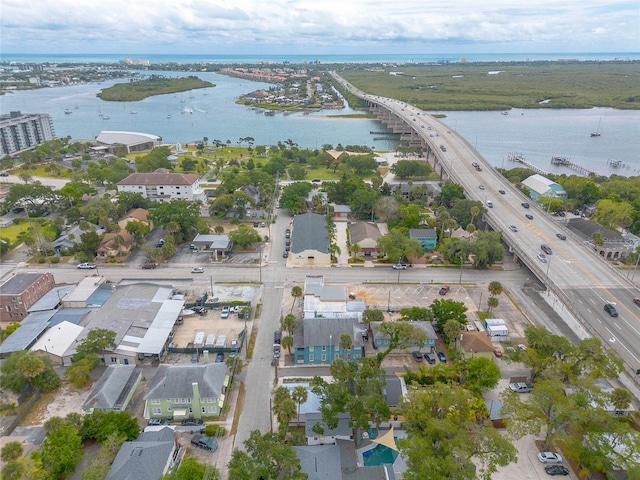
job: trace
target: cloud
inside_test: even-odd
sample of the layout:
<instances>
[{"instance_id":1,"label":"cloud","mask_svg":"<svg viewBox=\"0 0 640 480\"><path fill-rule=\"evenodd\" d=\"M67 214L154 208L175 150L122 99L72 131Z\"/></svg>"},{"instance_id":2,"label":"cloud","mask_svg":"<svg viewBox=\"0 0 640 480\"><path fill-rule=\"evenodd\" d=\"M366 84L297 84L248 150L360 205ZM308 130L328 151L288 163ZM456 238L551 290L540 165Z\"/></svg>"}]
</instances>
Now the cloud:
<instances>
[{"instance_id":1,"label":"cloud","mask_svg":"<svg viewBox=\"0 0 640 480\"><path fill-rule=\"evenodd\" d=\"M76 0L3 0L3 12L0 23L3 51L14 53L234 53L267 51L283 54L294 52L329 53L348 50L375 53L422 53L436 46L441 52L466 50L548 52L635 52L640 44L638 24L638 5L637 1L613 0L605 3L594 0L538 0L534 3L521 0L485 0L479 8L476 0L452 0L448 2L429 2L425 0L406 0L399 2L372 0L237 0L109 0L96 1Z\"/></svg>"}]
</instances>

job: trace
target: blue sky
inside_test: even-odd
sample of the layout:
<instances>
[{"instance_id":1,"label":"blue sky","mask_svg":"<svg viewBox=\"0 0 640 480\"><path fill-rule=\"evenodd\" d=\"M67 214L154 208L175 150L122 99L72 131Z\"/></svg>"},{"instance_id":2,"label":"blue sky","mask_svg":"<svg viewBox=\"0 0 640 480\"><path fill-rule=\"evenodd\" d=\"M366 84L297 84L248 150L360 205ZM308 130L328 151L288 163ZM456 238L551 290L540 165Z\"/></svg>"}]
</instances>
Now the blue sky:
<instances>
[{"instance_id":1,"label":"blue sky","mask_svg":"<svg viewBox=\"0 0 640 480\"><path fill-rule=\"evenodd\" d=\"M121 53L245 54L256 53L289 54L439 53L568 52L640 52L640 0L451 0L447 1L413 0L161 0L2 0L0 40L2 52L9 53Z\"/></svg>"}]
</instances>

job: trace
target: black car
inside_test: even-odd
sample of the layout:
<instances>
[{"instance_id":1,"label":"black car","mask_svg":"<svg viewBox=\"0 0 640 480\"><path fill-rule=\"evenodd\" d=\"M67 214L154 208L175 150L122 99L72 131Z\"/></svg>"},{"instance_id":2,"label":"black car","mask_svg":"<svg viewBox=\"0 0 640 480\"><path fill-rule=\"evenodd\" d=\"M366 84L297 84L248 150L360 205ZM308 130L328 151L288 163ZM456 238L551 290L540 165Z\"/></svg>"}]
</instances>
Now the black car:
<instances>
[{"instance_id":1,"label":"black car","mask_svg":"<svg viewBox=\"0 0 640 480\"><path fill-rule=\"evenodd\" d=\"M533 220L534 216L533 218L533 215L529 214L526 214L525 217L530 220Z\"/></svg>"},{"instance_id":2,"label":"black car","mask_svg":"<svg viewBox=\"0 0 640 480\"><path fill-rule=\"evenodd\" d=\"M521 203L522 206L527 209L531 207L530 206L529 203L525 202Z\"/></svg>"},{"instance_id":3,"label":"black car","mask_svg":"<svg viewBox=\"0 0 640 480\"><path fill-rule=\"evenodd\" d=\"M569 471L567 467L560 465L551 465L545 467L545 471L547 474L552 476L559 475L565 476L569 475Z\"/></svg>"},{"instance_id":4,"label":"black car","mask_svg":"<svg viewBox=\"0 0 640 480\"><path fill-rule=\"evenodd\" d=\"M552 249L547 245L542 243L541 248L547 255L552 255Z\"/></svg>"},{"instance_id":5,"label":"black car","mask_svg":"<svg viewBox=\"0 0 640 480\"><path fill-rule=\"evenodd\" d=\"M443 363L447 363L447 360L445 354L442 352L437 352L437 354L439 361Z\"/></svg>"},{"instance_id":6,"label":"black car","mask_svg":"<svg viewBox=\"0 0 640 480\"><path fill-rule=\"evenodd\" d=\"M506 192L503 190L498 190L500 194L504 195Z\"/></svg>"},{"instance_id":7,"label":"black car","mask_svg":"<svg viewBox=\"0 0 640 480\"><path fill-rule=\"evenodd\" d=\"M559 238L561 240L566 240L566 236L564 234L558 233L557 232L556 237Z\"/></svg>"},{"instance_id":8,"label":"black car","mask_svg":"<svg viewBox=\"0 0 640 480\"><path fill-rule=\"evenodd\" d=\"M604 305L604 310L612 317L618 317L618 313L615 308L614 305L608 303Z\"/></svg>"},{"instance_id":9,"label":"black car","mask_svg":"<svg viewBox=\"0 0 640 480\"><path fill-rule=\"evenodd\" d=\"M148 423L148 426L164 426L169 425L169 420L158 418L151 418Z\"/></svg>"},{"instance_id":10,"label":"black car","mask_svg":"<svg viewBox=\"0 0 640 480\"><path fill-rule=\"evenodd\" d=\"M423 358L422 353L419 351L413 351L412 354L416 362L421 362Z\"/></svg>"},{"instance_id":11,"label":"black car","mask_svg":"<svg viewBox=\"0 0 640 480\"><path fill-rule=\"evenodd\" d=\"M218 446L217 442L213 439L204 435L195 434L190 442L193 446L204 449L209 451L213 451L217 450Z\"/></svg>"},{"instance_id":12,"label":"black car","mask_svg":"<svg viewBox=\"0 0 640 480\"><path fill-rule=\"evenodd\" d=\"M204 425L204 421L200 419L183 419L181 423L182 426L200 426Z\"/></svg>"}]
</instances>

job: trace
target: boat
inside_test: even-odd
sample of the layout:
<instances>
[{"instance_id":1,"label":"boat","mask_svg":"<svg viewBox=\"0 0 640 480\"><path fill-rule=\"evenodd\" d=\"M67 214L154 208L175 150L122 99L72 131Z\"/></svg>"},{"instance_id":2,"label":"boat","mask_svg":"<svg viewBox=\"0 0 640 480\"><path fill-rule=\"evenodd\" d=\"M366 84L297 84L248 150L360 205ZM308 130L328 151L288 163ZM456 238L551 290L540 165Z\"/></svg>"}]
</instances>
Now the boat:
<instances>
[{"instance_id":1,"label":"boat","mask_svg":"<svg viewBox=\"0 0 640 480\"><path fill-rule=\"evenodd\" d=\"M181 316L189 316L194 315L197 313L193 310L184 308L181 312Z\"/></svg>"},{"instance_id":2,"label":"boat","mask_svg":"<svg viewBox=\"0 0 640 480\"><path fill-rule=\"evenodd\" d=\"M138 114L138 111L136 110L131 110L131 112L129 113L134 114Z\"/></svg>"},{"instance_id":3,"label":"boat","mask_svg":"<svg viewBox=\"0 0 640 480\"><path fill-rule=\"evenodd\" d=\"M65 109L64 112L66 114L71 114L73 113L72 110L68 109Z\"/></svg>"},{"instance_id":4,"label":"boat","mask_svg":"<svg viewBox=\"0 0 640 480\"><path fill-rule=\"evenodd\" d=\"M616 168L623 166L623 162L621 160L617 160L609 159L607 162L611 167Z\"/></svg>"},{"instance_id":5,"label":"boat","mask_svg":"<svg viewBox=\"0 0 640 480\"><path fill-rule=\"evenodd\" d=\"M171 114L167 114L166 118L169 119L172 117Z\"/></svg>"},{"instance_id":6,"label":"boat","mask_svg":"<svg viewBox=\"0 0 640 480\"><path fill-rule=\"evenodd\" d=\"M596 131L592 132L591 132L590 136L593 137L597 137L601 136L601 119L599 119L598 127Z\"/></svg>"},{"instance_id":7,"label":"boat","mask_svg":"<svg viewBox=\"0 0 640 480\"><path fill-rule=\"evenodd\" d=\"M269 111L265 111L264 114L266 116L275 116L275 114L276 112L272 110L267 110Z\"/></svg>"},{"instance_id":8,"label":"boat","mask_svg":"<svg viewBox=\"0 0 640 480\"><path fill-rule=\"evenodd\" d=\"M103 112L101 111L99 111L98 114L99 116L103 116Z\"/></svg>"},{"instance_id":9,"label":"boat","mask_svg":"<svg viewBox=\"0 0 640 480\"><path fill-rule=\"evenodd\" d=\"M111 118L107 115L104 115L102 116L103 120L108 120Z\"/></svg>"},{"instance_id":10,"label":"boat","mask_svg":"<svg viewBox=\"0 0 640 480\"><path fill-rule=\"evenodd\" d=\"M501 115L509 115L509 112L508 111L505 111L501 112Z\"/></svg>"}]
</instances>

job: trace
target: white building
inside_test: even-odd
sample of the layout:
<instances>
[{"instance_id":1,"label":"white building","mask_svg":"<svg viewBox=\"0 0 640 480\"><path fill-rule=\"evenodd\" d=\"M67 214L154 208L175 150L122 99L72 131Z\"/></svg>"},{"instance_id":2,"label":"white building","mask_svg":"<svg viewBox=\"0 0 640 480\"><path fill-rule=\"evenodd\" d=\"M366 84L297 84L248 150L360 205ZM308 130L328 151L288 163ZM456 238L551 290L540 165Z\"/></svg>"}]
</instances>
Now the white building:
<instances>
[{"instance_id":1,"label":"white building","mask_svg":"<svg viewBox=\"0 0 640 480\"><path fill-rule=\"evenodd\" d=\"M107 150L114 154L113 148L117 146L125 146L127 153L131 153L152 150L160 142L161 137L151 134L137 132L119 131L103 131L96 137L96 141L100 146L94 148L96 151Z\"/></svg>"},{"instance_id":2,"label":"white building","mask_svg":"<svg viewBox=\"0 0 640 480\"><path fill-rule=\"evenodd\" d=\"M172 173L165 169L157 169L156 171L145 173L134 173L117 183L118 192L124 192L137 193L153 201L168 201L180 199L188 201L205 201L205 193L203 189L200 185L200 177L195 174L190 174Z\"/></svg>"},{"instance_id":3,"label":"white building","mask_svg":"<svg viewBox=\"0 0 640 480\"><path fill-rule=\"evenodd\" d=\"M19 111L13 111L8 114L0 115L0 155L3 156L30 148L41 144L46 141L53 140L55 134L51 117L47 114L23 114Z\"/></svg>"}]
</instances>

